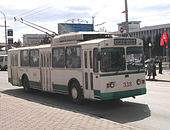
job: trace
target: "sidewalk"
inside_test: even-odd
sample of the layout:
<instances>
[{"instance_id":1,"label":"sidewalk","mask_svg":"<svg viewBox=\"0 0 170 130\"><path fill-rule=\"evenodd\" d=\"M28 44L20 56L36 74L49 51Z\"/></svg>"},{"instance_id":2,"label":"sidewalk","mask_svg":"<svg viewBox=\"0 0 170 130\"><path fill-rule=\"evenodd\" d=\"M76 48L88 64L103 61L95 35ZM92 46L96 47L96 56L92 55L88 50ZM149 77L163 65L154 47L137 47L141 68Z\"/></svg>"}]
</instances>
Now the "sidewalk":
<instances>
[{"instance_id":1,"label":"sidewalk","mask_svg":"<svg viewBox=\"0 0 170 130\"><path fill-rule=\"evenodd\" d=\"M165 69L167 70L164 69L162 73L163 74L159 74L159 70L157 70L157 76L156 76L154 81L159 81L166 82L170 82L170 69ZM148 77L146 74L146 78L149 82ZM152 80L152 75L151 77L151 82Z\"/></svg>"},{"instance_id":2,"label":"sidewalk","mask_svg":"<svg viewBox=\"0 0 170 130\"><path fill-rule=\"evenodd\" d=\"M62 109L45 105L38 103L11 96L0 92L0 129L3 130L133 130L137 128L135 128L117 123L112 121L97 117L90 115L75 112Z\"/></svg>"}]
</instances>

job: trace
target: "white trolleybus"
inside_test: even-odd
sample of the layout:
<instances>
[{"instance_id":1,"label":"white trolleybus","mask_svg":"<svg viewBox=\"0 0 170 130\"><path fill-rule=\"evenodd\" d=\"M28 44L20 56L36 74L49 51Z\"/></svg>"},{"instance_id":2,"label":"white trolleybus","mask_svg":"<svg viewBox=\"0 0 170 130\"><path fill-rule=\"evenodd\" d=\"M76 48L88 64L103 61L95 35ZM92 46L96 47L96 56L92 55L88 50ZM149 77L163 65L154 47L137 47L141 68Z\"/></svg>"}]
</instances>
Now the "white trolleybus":
<instances>
[{"instance_id":1,"label":"white trolleybus","mask_svg":"<svg viewBox=\"0 0 170 130\"><path fill-rule=\"evenodd\" d=\"M7 70L7 55L0 55L0 70Z\"/></svg>"},{"instance_id":2,"label":"white trolleybus","mask_svg":"<svg viewBox=\"0 0 170 130\"><path fill-rule=\"evenodd\" d=\"M144 67L143 54L143 41L139 39L133 38L117 37L107 33L87 32L79 32L77 33L70 33L61 35L54 37L51 44L36 46L16 48L17 49L10 49L8 53L8 80L12 85L23 86L25 91L29 91L35 89L55 93L69 94L75 103L80 103L84 99L102 100L106 100L119 99L129 97L134 97L140 95L146 94L145 71Z\"/></svg>"}]
</instances>

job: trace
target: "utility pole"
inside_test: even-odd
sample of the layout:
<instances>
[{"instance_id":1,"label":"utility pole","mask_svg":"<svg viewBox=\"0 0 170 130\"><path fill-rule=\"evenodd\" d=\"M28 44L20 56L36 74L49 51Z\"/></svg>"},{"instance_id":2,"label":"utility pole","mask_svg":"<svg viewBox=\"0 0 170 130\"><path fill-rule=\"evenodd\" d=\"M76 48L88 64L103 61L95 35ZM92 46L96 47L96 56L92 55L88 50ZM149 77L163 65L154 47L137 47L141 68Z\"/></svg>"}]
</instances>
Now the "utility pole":
<instances>
[{"instance_id":1,"label":"utility pole","mask_svg":"<svg viewBox=\"0 0 170 130\"><path fill-rule=\"evenodd\" d=\"M6 50L5 48L6 51L6 55L8 53L8 49L7 40L7 29L6 22L6 18L5 14L1 11L0 10L1 15L2 13L4 17L4 21L5 31L5 40L6 48L5 46Z\"/></svg>"},{"instance_id":2,"label":"utility pole","mask_svg":"<svg viewBox=\"0 0 170 130\"><path fill-rule=\"evenodd\" d=\"M127 0L125 0L125 16L126 22L125 23L126 29L126 33L129 34L129 30L128 19L128 11Z\"/></svg>"},{"instance_id":3,"label":"utility pole","mask_svg":"<svg viewBox=\"0 0 170 130\"><path fill-rule=\"evenodd\" d=\"M94 32L94 18L96 17L92 16L92 18L93 30Z\"/></svg>"}]
</instances>

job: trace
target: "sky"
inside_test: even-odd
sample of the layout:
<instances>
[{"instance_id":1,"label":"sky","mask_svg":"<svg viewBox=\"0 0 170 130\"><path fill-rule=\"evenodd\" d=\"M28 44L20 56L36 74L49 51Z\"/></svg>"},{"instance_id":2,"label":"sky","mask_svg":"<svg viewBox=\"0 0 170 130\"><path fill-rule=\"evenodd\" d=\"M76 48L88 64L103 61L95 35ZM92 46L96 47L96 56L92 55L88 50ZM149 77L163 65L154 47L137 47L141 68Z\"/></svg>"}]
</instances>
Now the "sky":
<instances>
[{"instance_id":1,"label":"sky","mask_svg":"<svg viewBox=\"0 0 170 130\"><path fill-rule=\"evenodd\" d=\"M14 41L18 41L19 38L22 41L23 34L42 34L42 32L36 30L23 24L18 21L13 21L15 16L18 20L22 18L27 21L32 22L39 25L49 29L58 33L58 23L63 23L68 22L73 19L79 19L86 21L91 24L92 22L92 16L94 16L94 23L96 31L102 31L103 29L108 32L118 31L118 26L117 24L125 21L125 15L126 14L122 13L125 9L124 0L26 0L0 0L0 42L4 42L5 40L4 17L2 12L5 14L7 23L7 29L14 29ZM170 0L128 0L128 11L129 21L141 21L141 27L148 26L170 23ZM77 21L75 20L75 24Z\"/></svg>"}]
</instances>

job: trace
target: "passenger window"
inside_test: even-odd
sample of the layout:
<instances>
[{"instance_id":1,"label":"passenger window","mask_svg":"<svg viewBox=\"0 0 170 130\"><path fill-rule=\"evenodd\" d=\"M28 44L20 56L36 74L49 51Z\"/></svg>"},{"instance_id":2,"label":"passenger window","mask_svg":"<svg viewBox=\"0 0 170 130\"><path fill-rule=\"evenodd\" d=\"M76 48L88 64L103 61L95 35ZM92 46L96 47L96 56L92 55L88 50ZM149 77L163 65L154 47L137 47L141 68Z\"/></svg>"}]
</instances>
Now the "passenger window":
<instances>
[{"instance_id":1,"label":"passenger window","mask_svg":"<svg viewBox=\"0 0 170 130\"><path fill-rule=\"evenodd\" d=\"M93 50L93 70L94 72L98 72L99 71L98 66L98 50L99 49L95 48Z\"/></svg>"},{"instance_id":2,"label":"passenger window","mask_svg":"<svg viewBox=\"0 0 170 130\"><path fill-rule=\"evenodd\" d=\"M64 67L65 65L65 56L64 47L59 47L61 48L53 48L52 52L52 56L53 64L52 62L53 67Z\"/></svg>"},{"instance_id":3,"label":"passenger window","mask_svg":"<svg viewBox=\"0 0 170 130\"><path fill-rule=\"evenodd\" d=\"M84 56L85 68L87 68L87 51L85 51L84 54Z\"/></svg>"},{"instance_id":4,"label":"passenger window","mask_svg":"<svg viewBox=\"0 0 170 130\"><path fill-rule=\"evenodd\" d=\"M89 51L90 64L90 68L92 68L92 51Z\"/></svg>"},{"instance_id":5,"label":"passenger window","mask_svg":"<svg viewBox=\"0 0 170 130\"><path fill-rule=\"evenodd\" d=\"M18 66L18 55L16 53L14 56L14 66Z\"/></svg>"},{"instance_id":6,"label":"passenger window","mask_svg":"<svg viewBox=\"0 0 170 130\"><path fill-rule=\"evenodd\" d=\"M21 51L21 66L29 66L29 51L28 50L25 50Z\"/></svg>"},{"instance_id":7,"label":"passenger window","mask_svg":"<svg viewBox=\"0 0 170 130\"><path fill-rule=\"evenodd\" d=\"M30 66L34 67L38 67L39 65L39 51L37 50L31 50L30 53Z\"/></svg>"},{"instance_id":8,"label":"passenger window","mask_svg":"<svg viewBox=\"0 0 170 130\"><path fill-rule=\"evenodd\" d=\"M81 68L81 47L79 46L70 46L72 47L67 47L66 50L66 67L69 68Z\"/></svg>"}]
</instances>

